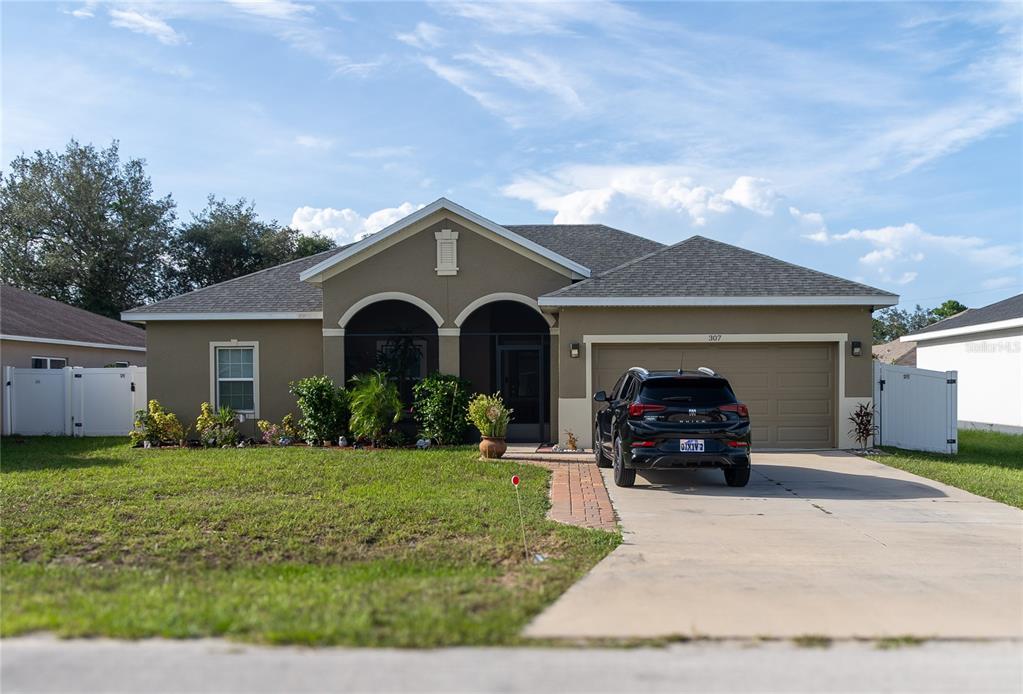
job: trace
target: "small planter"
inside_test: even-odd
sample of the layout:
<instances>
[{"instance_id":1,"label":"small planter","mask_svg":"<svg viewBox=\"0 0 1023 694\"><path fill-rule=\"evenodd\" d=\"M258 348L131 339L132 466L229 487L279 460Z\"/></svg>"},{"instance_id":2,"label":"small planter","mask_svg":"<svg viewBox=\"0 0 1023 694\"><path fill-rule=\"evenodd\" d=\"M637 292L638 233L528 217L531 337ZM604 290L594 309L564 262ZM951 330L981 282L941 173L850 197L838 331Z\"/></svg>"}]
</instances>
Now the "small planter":
<instances>
[{"instance_id":1,"label":"small planter","mask_svg":"<svg viewBox=\"0 0 1023 694\"><path fill-rule=\"evenodd\" d=\"M501 458L507 450L507 445L504 437L492 437L484 436L479 444L479 448L482 458L487 459L494 459Z\"/></svg>"}]
</instances>

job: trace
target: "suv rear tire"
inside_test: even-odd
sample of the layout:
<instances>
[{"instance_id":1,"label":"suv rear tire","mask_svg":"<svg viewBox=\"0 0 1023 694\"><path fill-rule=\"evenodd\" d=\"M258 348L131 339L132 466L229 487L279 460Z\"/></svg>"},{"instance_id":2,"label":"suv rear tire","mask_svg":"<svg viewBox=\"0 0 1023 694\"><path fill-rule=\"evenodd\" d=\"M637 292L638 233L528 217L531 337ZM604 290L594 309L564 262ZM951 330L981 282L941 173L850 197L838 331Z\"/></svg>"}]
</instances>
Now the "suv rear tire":
<instances>
[{"instance_id":1,"label":"suv rear tire","mask_svg":"<svg viewBox=\"0 0 1023 694\"><path fill-rule=\"evenodd\" d=\"M746 487L750 478L751 468L748 464L740 467L726 468L723 471L726 483L730 487Z\"/></svg>"},{"instance_id":2,"label":"suv rear tire","mask_svg":"<svg viewBox=\"0 0 1023 694\"><path fill-rule=\"evenodd\" d=\"M614 468L614 479L616 486L623 487L630 487L634 486L637 471L633 468L626 468L623 459L623 452L621 438L615 440L614 447L613 470Z\"/></svg>"},{"instance_id":3,"label":"suv rear tire","mask_svg":"<svg viewBox=\"0 0 1023 694\"><path fill-rule=\"evenodd\" d=\"M599 436L599 428L595 426L594 431L593 442L595 463L598 468L612 468L612 462L606 455L603 449Z\"/></svg>"}]
</instances>

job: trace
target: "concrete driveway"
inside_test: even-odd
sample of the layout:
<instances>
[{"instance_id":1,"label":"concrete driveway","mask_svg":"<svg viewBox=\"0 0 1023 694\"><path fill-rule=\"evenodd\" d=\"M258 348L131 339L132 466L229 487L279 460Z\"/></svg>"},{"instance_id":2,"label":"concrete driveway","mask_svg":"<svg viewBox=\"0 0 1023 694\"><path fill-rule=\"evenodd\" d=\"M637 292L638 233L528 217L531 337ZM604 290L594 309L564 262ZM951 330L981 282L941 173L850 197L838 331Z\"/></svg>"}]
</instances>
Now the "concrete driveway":
<instances>
[{"instance_id":1,"label":"concrete driveway","mask_svg":"<svg viewBox=\"0 0 1023 694\"><path fill-rule=\"evenodd\" d=\"M660 472L638 477L634 489L616 488L609 473L604 477L622 522L625 542L530 625L525 633L535 637L653 637L674 635L728 637L823 635L839 638L908 635L951 638L1023 638L1023 511L842 452L755 454L753 478L745 489L726 488L719 471Z\"/></svg>"}]
</instances>

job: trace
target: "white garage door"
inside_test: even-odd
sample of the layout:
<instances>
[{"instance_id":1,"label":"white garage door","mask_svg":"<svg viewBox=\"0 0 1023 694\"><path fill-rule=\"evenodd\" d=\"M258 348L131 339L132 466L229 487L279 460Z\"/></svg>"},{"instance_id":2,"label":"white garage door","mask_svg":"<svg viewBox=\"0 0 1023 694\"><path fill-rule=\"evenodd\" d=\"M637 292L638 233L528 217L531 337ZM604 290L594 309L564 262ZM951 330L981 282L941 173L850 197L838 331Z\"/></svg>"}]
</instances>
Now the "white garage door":
<instances>
[{"instance_id":1,"label":"white garage door","mask_svg":"<svg viewBox=\"0 0 1023 694\"><path fill-rule=\"evenodd\" d=\"M710 367L728 379L740 400L749 405L754 445L763 448L827 448L835 446L836 368L836 345L829 343L773 343L767 344L673 345L628 345L594 344L593 349L593 389L610 391L620 375L629 367L639 366L652 370L696 369L699 365Z\"/></svg>"}]
</instances>

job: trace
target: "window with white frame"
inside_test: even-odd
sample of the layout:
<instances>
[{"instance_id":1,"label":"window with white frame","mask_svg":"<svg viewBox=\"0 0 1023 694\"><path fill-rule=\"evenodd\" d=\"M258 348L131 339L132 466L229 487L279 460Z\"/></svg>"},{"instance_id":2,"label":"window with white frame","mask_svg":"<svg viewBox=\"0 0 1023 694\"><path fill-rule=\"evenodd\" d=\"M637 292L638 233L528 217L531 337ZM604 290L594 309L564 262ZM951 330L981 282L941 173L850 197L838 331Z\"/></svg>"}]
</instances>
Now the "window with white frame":
<instances>
[{"instance_id":1,"label":"window with white frame","mask_svg":"<svg viewBox=\"0 0 1023 694\"><path fill-rule=\"evenodd\" d=\"M228 407L236 412L256 415L258 398L257 382L258 366L257 345L253 343L215 343L211 345L212 353L213 386L212 403L216 409Z\"/></svg>"},{"instance_id":2,"label":"window with white frame","mask_svg":"<svg viewBox=\"0 0 1023 694\"><path fill-rule=\"evenodd\" d=\"M31 359L31 368L36 369L59 369L67 366L67 361L65 358L55 357L41 357L33 356Z\"/></svg>"},{"instance_id":3,"label":"window with white frame","mask_svg":"<svg viewBox=\"0 0 1023 694\"><path fill-rule=\"evenodd\" d=\"M437 262L436 271L439 276L451 275L456 275L458 270L457 261L457 245L458 233L449 229L444 229L435 233L435 237L437 244Z\"/></svg>"}]
</instances>

